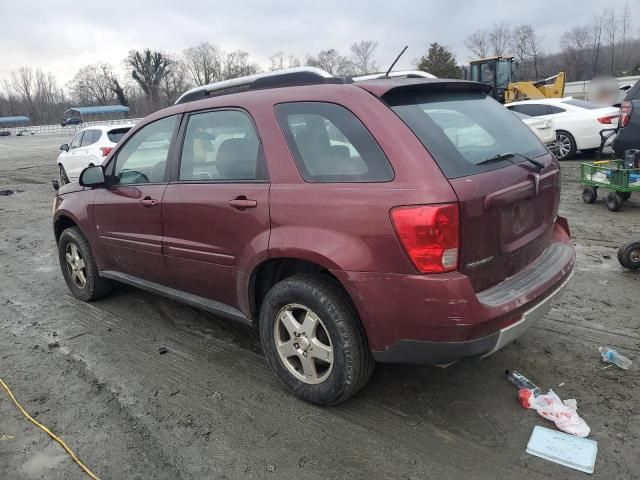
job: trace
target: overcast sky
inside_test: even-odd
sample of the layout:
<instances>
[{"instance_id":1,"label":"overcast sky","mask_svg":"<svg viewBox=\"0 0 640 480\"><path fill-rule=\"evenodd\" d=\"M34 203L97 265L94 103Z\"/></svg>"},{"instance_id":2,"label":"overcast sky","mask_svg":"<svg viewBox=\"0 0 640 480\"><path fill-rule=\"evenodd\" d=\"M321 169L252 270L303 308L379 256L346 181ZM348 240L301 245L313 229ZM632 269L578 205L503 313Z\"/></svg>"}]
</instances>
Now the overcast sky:
<instances>
[{"instance_id":1,"label":"overcast sky","mask_svg":"<svg viewBox=\"0 0 640 480\"><path fill-rule=\"evenodd\" d=\"M179 1L157 0L102 1L0 0L0 79L8 77L9 72L21 66L29 66L53 72L62 86L84 65L101 61L108 62L121 69L123 59L130 49L151 48L173 53L205 40L228 50L242 49L250 52L253 61L267 67L270 55L279 50L302 59L322 49L335 48L346 54L352 41L371 39L379 43L376 57L379 65L388 65L406 43L410 47L399 67L407 67L435 41L445 44L455 52L458 62L466 61L471 55L462 42L469 33L504 19L515 24L530 23L543 39L543 48L547 51L557 50L562 33L574 26L584 24L609 5L622 12L626 0L556 0L547 3L498 0L366 0L362 1L312 0L247 0L225 1L185 0ZM631 0L633 31L637 32L640 20L639 0Z\"/></svg>"}]
</instances>

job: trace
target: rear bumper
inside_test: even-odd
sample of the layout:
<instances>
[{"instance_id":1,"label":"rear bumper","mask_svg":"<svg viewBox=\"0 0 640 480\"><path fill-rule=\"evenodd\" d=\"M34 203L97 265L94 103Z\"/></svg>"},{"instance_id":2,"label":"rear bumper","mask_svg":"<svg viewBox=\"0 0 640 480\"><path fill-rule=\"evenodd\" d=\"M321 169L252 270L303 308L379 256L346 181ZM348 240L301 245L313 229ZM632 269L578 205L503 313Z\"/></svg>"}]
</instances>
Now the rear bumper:
<instances>
[{"instance_id":1,"label":"rear bumper","mask_svg":"<svg viewBox=\"0 0 640 480\"><path fill-rule=\"evenodd\" d=\"M404 363L448 363L472 356L491 354L518 337L545 315L567 286L572 276L575 259L575 251L567 230L559 219L554 232L554 240L537 259L517 274L482 292L474 292L469 279L459 272L437 275L396 275L355 272L333 272L348 289L359 312L368 336L369 345L376 360L381 362Z\"/></svg>"}]
</instances>

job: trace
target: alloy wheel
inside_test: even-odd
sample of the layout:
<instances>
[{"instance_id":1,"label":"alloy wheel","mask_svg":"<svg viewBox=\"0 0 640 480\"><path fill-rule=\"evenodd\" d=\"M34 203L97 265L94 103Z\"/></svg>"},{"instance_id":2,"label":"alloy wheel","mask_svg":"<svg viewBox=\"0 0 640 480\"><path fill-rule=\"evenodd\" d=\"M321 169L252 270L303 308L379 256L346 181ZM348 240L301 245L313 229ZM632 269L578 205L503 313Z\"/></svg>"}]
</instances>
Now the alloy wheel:
<instances>
[{"instance_id":1,"label":"alloy wheel","mask_svg":"<svg viewBox=\"0 0 640 480\"><path fill-rule=\"evenodd\" d=\"M558 133L556 136L558 154L558 158L563 159L567 157L571 150L571 140L565 134Z\"/></svg>"},{"instance_id":2,"label":"alloy wheel","mask_svg":"<svg viewBox=\"0 0 640 480\"><path fill-rule=\"evenodd\" d=\"M326 326L315 313L305 306L297 304L287 304L277 314L274 332L275 343L279 358L290 373L299 380L308 384L319 384L326 380L332 372L334 361L333 346Z\"/></svg>"},{"instance_id":3,"label":"alloy wheel","mask_svg":"<svg viewBox=\"0 0 640 480\"><path fill-rule=\"evenodd\" d=\"M67 264L67 268L72 282L80 289L84 289L87 283L87 277L86 264L78 248L75 244L70 242L67 246L65 253L65 256Z\"/></svg>"}]
</instances>

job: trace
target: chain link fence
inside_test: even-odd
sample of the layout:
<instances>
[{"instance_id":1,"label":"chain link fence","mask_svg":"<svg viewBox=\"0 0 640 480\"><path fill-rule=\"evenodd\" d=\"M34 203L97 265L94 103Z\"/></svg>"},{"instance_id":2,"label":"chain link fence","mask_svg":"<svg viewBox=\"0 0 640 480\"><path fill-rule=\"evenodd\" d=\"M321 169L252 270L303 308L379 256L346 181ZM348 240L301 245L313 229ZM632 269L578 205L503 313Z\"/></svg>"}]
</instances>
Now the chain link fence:
<instances>
[{"instance_id":1,"label":"chain link fence","mask_svg":"<svg viewBox=\"0 0 640 480\"><path fill-rule=\"evenodd\" d=\"M130 123L136 123L142 119L140 118L127 118L125 119L104 120L84 122L78 125L61 126L60 124L52 125L23 126L6 128L0 127L0 131L7 131L14 135L22 134L23 135L28 135L32 134L43 135L49 134L54 135L67 135L70 137L74 135L80 130L91 126L102 125L118 125Z\"/></svg>"}]
</instances>

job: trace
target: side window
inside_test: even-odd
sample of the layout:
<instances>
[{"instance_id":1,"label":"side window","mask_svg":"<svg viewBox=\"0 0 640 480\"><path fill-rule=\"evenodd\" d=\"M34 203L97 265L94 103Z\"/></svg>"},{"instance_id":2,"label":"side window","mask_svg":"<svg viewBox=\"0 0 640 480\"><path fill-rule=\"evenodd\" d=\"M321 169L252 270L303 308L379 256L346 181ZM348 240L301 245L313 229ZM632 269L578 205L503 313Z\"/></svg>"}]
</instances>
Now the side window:
<instances>
[{"instance_id":1,"label":"side window","mask_svg":"<svg viewBox=\"0 0 640 480\"><path fill-rule=\"evenodd\" d=\"M544 104L519 104L518 107L518 111L532 117L541 116L550 114L549 106Z\"/></svg>"},{"instance_id":2,"label":"side window","mask_svg":"<svg viewBox=\"0 0 640 480\"><path fill-rule=\"evenodd\" d=\"M79 132L73 139L70 145L70 149L74 149L79 147L81 144L82 139L83 135L86 132Z\"/></svg>"},{"instance_id":3,"label":"side window","mask_svg":"<svg viewBox=\"0 0 640 480\"><path fill-rule=\"evenodd\" d=\"M181 156L179 180L184 181L240 181L263 180L267 177L260 152L260 144L258 136L251 119L246 113L236 110L221 110L191 114L188 121Z\"/></svg>"},{"instance_id":4,"label":"side window","mask_svg":"<svg viewBox=\"0 0 640 480\"><path fill-rule=\"evenodd\" d=\"M305 182L381 182L393 180L394 175L392 168L377 142L356 116L345 108L336 104L316 102L298 102L276 105L277 117L298 168Z\"/></svg>"},{"instance_id":5,"label":"side window","mask_svg":"<svg viewBox=\"0 0 640 480\"><path fill-rule=\"evenodd\" d=\"M166 166L172 137L177 125L177 117L173 115L154 122L147 125L133 135L118 152L115 161L114 176L116 184L160 183L164 181Z\"/></svg>"},{"instance_id":6,"label":"side window","mask_svg":"<svg viewBox=\"0 0 640 480\"><path fill-rule=\"evenodd\" d=\"M553 114L562 113L566 111L565 109L552 105L550 105L549 108L551 114Z\"/></svg>"},{"instance_id":7,"label":"side window","mask_svg":"<svg viewBox=\"0 0 640 480\"><path fill-rule=\"evenodd\" d=\"M84 132L84 136L82 137L81 146L83 147L91 145L97 142L99 139L101 135L101 131L97 130L88 130Z\"/></svg>"}]
</instances>

